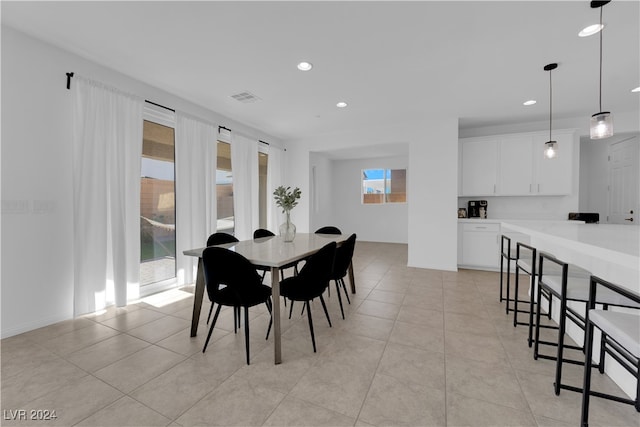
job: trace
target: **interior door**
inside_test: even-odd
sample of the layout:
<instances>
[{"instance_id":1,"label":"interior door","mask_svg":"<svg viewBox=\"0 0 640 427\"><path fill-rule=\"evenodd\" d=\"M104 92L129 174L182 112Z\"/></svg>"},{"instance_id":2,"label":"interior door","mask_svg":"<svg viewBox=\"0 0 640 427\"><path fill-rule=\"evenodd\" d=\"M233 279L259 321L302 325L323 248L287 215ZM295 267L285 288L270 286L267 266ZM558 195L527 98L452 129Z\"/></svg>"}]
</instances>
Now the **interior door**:
<instances>
[{"instance_id":1,"label":"interior door","mask_svg":"<svg viewBox=\"0 0 640 427\"><path fill-rule=\"evenodd\" d=\"M608 222L615 224L638 224L639 217L638 212L640 209L640 164L639 138L637 135L611 145L609 151L609 207Z\"/></svg>"}]
</instances>

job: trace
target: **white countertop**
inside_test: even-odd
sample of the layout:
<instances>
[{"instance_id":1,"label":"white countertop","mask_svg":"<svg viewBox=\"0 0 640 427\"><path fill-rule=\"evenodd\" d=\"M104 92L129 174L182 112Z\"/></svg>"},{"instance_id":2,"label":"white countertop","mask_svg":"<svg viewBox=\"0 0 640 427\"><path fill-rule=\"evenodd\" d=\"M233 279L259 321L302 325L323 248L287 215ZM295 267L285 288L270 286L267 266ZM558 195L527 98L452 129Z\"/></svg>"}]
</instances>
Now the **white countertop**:
<instances>
[{"instance_id":1,"label":"white countertop","mask_svg":"<svg viewBox=\"0 0 640 427\"><path fill-rule=\"evenodd\" d=\"M504 227L512 230L532 235L543 235L547 238L575 246L596 256L611 260L619 264L623 264L635 269L640 268L640 227L636 225L592 224L577 223L573 221L542 221L520 220L504 220L500 222Z\"/></svg>"}]
</instances>

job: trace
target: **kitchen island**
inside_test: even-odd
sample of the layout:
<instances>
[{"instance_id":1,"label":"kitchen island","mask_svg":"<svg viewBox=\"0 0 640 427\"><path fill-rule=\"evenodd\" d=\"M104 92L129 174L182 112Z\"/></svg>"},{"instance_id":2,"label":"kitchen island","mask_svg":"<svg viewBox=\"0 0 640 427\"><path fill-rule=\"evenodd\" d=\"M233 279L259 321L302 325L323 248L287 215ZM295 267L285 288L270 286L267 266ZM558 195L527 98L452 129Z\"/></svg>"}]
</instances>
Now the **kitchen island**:
<instances>
[{"instance_id":1,"label":"kitchen island","mask_svg":"<svg viewBox=\"0 0 640 427\"><path fill-rule=\"evenodd\" d=\"M571 221L563 222L531 221L506 221L501 223L502 230L506 232L512 231L525 234L530 237L530 244L539 251L546 252L565 262L576 265L604 279L640 294L640 227L636 225L594 224L575 223ZM606 372L622 389L630 398L636 395L636 379L607 355ZM568 322L567 333L579 344L583 339L583 331ZM552 315L557 322L559 313L558 304L554 304ZM599 354L599 340L595 339L594 354Z\"/></svg>"}]
</instances>

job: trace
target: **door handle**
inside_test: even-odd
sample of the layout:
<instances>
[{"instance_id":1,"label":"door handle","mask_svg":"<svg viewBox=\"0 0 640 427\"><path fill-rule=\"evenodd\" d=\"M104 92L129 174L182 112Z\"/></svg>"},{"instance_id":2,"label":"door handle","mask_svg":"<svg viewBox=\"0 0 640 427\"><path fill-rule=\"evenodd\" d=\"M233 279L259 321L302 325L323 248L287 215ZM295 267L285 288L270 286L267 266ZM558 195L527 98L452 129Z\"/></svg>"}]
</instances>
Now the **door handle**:
<instances>
[{"instance_id":1,"label":"door handle","mask_svg":"<svg viewBox=\"0 0 640 427\"><path fill-rule=\"evenodd\" d=\"M629 218L625 218L624 220L632 222L634 221L633 217Z\"/></svg>"}]
</instances>

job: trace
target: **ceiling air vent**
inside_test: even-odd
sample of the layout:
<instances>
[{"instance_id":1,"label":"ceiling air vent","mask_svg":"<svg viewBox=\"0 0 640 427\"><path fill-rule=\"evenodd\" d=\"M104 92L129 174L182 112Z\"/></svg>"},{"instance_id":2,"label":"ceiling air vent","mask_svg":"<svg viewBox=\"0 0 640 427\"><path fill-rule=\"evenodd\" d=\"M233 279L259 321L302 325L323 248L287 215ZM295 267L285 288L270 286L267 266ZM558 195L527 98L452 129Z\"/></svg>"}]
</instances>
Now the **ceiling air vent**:
<instances>
[{"instance_id":1,"label":"ceiling air vent","mask_svg":"<svg viewBox=\"0 0 640 427\"><path fill-rule=\"evenodd\" d=\"M260 98L248 91L244 91L233 95L231 95L231 97L242 103L251 103L256 102L261 100L261 98Z\"/></svg>"}]
</instances>

